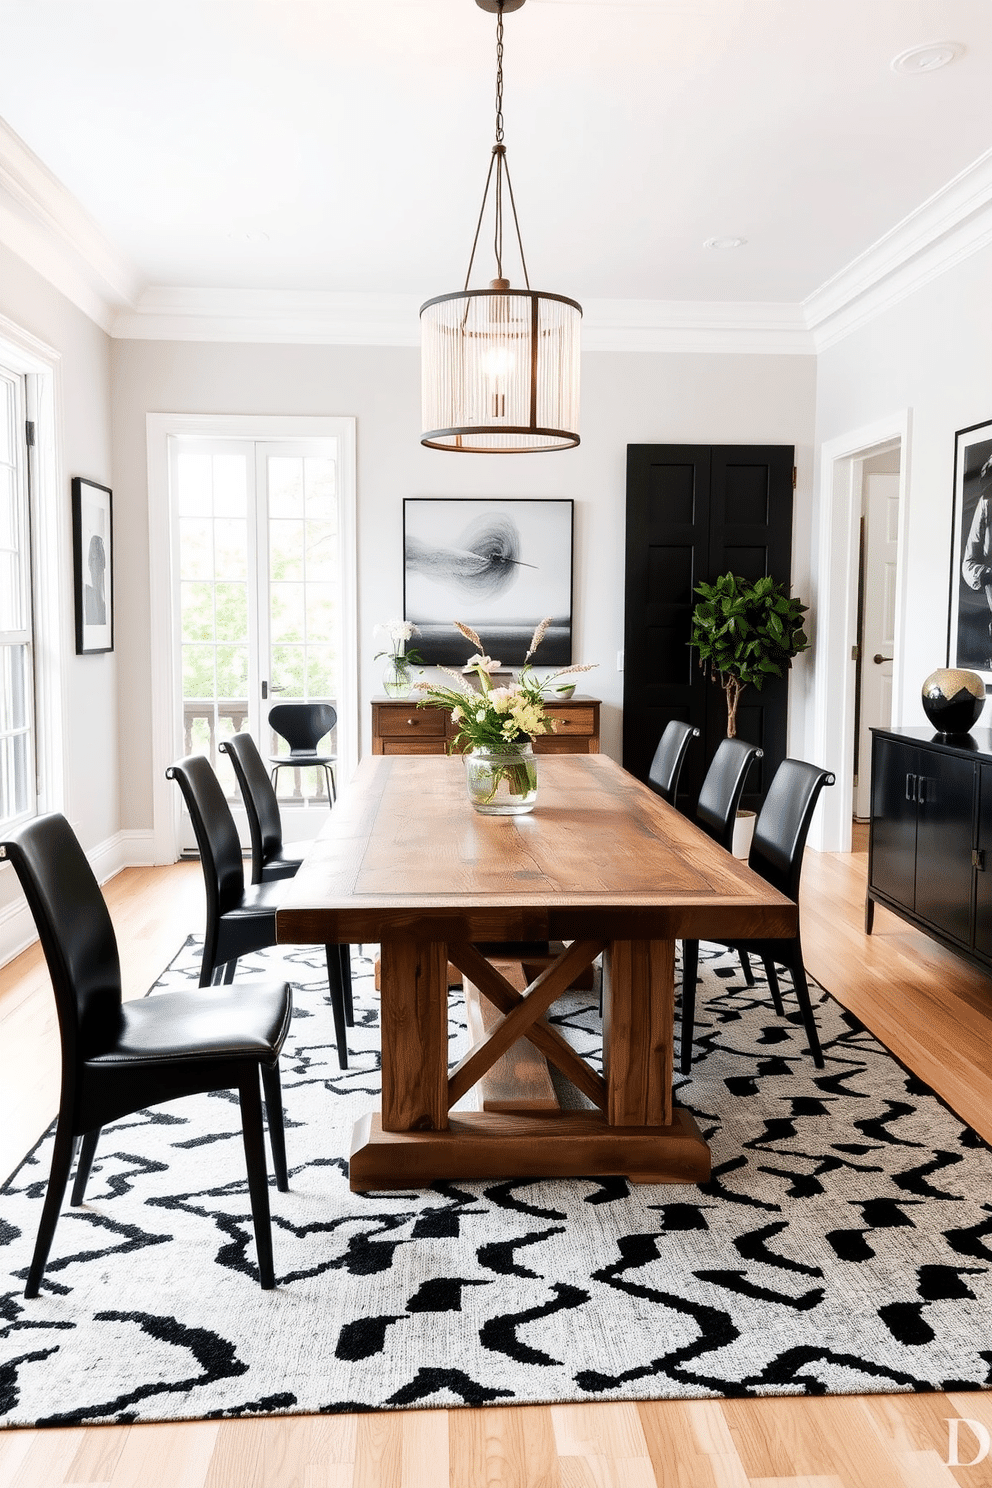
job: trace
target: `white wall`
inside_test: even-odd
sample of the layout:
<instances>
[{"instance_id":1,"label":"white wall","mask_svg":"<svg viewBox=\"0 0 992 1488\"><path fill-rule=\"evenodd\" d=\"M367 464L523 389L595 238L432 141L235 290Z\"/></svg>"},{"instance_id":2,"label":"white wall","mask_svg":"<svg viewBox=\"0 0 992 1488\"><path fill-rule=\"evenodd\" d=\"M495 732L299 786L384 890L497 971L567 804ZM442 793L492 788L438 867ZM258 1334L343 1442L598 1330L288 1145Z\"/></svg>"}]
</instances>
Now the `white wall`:
<instances>
[{"instance_id":1,"label":"white wall","mask_svg":"<svg viewBox=\"0 0 992 1488\"><path fill-rule=\"evenodd\" d=\"M894 724L926 724L919 698L921 684L932 669L945 664L948 603L955 431L992 418L992 247L953 268L818 357L816 438L818 446L908 408L911 416L911 439L907 457L908 517L905 553L908 603L904 648L897 658L903 703ZM989 724L988 707L982 723Z\"/></svg>"},{"instance_id":2,"label":"white wall","mask_svg":"<svg viewBox=\"0 0 992 1488\"><path fill-rule=\"evenodd\" d=\"M419 352L410 349L121 341L112 344L112 387L119 570L119 648L122 694L122 820L135 831L151 825L147 491L145 417L148 411L168 412L349 415L357 418L359 625L364 750L370 746L370 697L380 690L381 663L373 663L375 623L402 613L402 498L409 496L454 495L570 497L576 500L575 659L600 663L584 686L603 699L604 750L620 756L622 679L615 666L623 635L623 572L626 444L644 442L795 443L799 470L796 514L794 583L800 594L808 583L816 363L811 357L589 353L583 359L582 445L572 452L526 456L462 456L426 450L420 445ZM801 713L804 681L801 664L795 681Z\"/></svg>"},{"instance_id":3,"label":"white wall","mask_svg":"<svg viewBox=\"0 0 992 1488\"><path fill-rule=\"evenodd\" d=\"M68 733L64 808L86 850L102 846L117 834L120 826L118 736L118 658L115 654L75 656L72 590L71 477L78 474L112 487L109 337L20 258L0 246L0 314L60 353L56 386L58 431L61 443L61 576L63 676ZM0 871L0 905L18 898L9 868Z\"/></svg>"}]
</instances>

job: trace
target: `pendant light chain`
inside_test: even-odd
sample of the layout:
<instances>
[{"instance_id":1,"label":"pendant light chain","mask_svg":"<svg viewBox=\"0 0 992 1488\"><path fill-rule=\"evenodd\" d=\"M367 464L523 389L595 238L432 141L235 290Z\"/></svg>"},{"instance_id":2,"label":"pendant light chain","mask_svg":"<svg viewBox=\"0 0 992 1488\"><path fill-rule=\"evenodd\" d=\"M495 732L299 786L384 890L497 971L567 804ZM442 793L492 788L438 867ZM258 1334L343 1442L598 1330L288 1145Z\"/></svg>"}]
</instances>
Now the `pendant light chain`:
<instances>
[{"instance_id":1,"label":"pendant light chain","mask_svg":"<svg viewBox=\"0 0 992 1488\"><path fill-rule=\"evenodd\" d=\"M500 0L497 19L495 144L493 148L463 290L468 290L495 164L496 173L493 246L498 280L503 280L503 180L505 176L525 285L530 290L529 278L504 143L503 92L503 59L504 55L503 26L503 4Z\"/></svg>"}]
</instances>

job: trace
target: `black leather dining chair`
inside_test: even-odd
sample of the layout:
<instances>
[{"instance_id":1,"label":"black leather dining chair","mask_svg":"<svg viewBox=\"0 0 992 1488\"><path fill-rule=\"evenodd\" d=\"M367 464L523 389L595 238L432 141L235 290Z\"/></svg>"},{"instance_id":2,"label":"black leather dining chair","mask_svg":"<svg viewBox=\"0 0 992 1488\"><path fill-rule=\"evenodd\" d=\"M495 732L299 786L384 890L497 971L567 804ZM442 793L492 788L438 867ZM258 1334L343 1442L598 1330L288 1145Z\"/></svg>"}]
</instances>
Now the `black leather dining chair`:
<instances>
[{"instance_id":1,"label":"black leather dining chair","mask_svg":"<svg viewBox=\"0 0 992 1488\"><path fill-rule=\"evenodd\" d=\"M254 740L249 733L242 731L219 743L217 748L229 758L239 785L247 816L252 848L252 885L294 877L311 845L308 841L284 844L281 814L276 793Z\"/></svg>"},{"instance_id":2,"label":"black leather dining chair","mask_svg":"<svg viewBox=\"0 0 992 1488\"><path fill-rule=\"evenodd\" d=\"M666 726L657 745L648 774L648 785L669 804L676 806L679 779L686 754L691 740L699 737L699 729L679 720L671 720Z\"/></svg>"},{"instance_id":3,"label":"black leather dining chair","mask_svg":"<svg viewBox=\"0 0 992 1488\"><path fill-rule=\"evenodd\" d=\"M336 798L335 772L336 754L318 750L319 743L335 728L337 720L336 709L330 703L316 702L277 704L269 710L268 719L271 728L289 743L289 754L270 755L271 779L275 787L278 771L283 768L323 768L327 782L329 804L333 804Z\"/></svg>"},{"instance_id":4,"label":"black leather dining chair","mask_svg":"<svg viewBox=\"0 0 992 1488\"><path fill-rule=\"evenodd\" d=\"M206 893L206 923L199 986L233 981L239 957L276 945L276 911L286 893L286 884L276 881L245 885L242 852L237 829L226 798L207 757L195 754L171 765L165 774L180 785L191 819L199 851ZM344 1070L348 1065L346 1027L353 1023L353 1010L346 998L340 946L333 944L325 947L329 987L339 1065Z\"/></svg>"},{"instance_id":5,"label":"black leather dining chair","mask_svg":"<svg viewBox=\"0 0 992 1488\"><path fill-rule=\"evenodd\" d=\"M798 906L804 850L815 807L823 787L835 783L833 773L800 760L787 759L778 767L758 816L748 865ZM776 1013L785 1016L775 964L784 965L790 973L815 1067L822 1068L824 1062L804 968L799 928L793 938L718 941L737 951L757 956L764 966ZM698 963L698 940L683 940L683 973L681 1027L681 1071L688 1074L691 1064Z\"/></svg>"},{"instance_id":6,"label":"black leather dining chair","mask_svg":"<svg viewBox=\"0 0 992 1488\"><path fill-rule=\"evenodd\" d=\"M721 740L706 772L696 807L695 818L699 826L728 851L732 850L735 821L747 776L753 763L763 757L763 750L739 738L735 737Z\"/></svg>"},{"instance_id":7,"label":"black leather dining chair","mask_svg":"<svg viewBox=\"0 0 992 1488\"><path fill-rule=\"evenodd\" d=\"M82 1139L70 1204L81 1206L102 1127L133 1113L190 1094L230 1089L239 1091L245 1155L261 1286L268 1289L275 1285L259 1077L261 1071L275 1175L280 1191L289 1189L278 1061L291 1019L290 985L280 979L258 979L205 992L167 992L123 1002L117 938L100 889L79 843L64 815L41 816L6 834L0 845L0 855L12 863L31 909L46 959L56 1000L62 1051L61 1093L50 1176L25 1291L27 1298L38 1296L78 1140Z\"/></svg>"},{"instance_id":8,"label":"black leather dining chair","mask_svg":"<svg viewBox=\"0 0 992 1488\"><path fill-rule=\"evenodd\" d=\"M287 844L283 843L281 813L277 797L252 736L243 731L221 742L218 747L230 760L239 785L248 821L252 848L252 885L294 877L313 843L305 841ZM345 1010L349 1024L353 1021L350 947L342 944L339 948Z\"/></svg>"}]
</instances>

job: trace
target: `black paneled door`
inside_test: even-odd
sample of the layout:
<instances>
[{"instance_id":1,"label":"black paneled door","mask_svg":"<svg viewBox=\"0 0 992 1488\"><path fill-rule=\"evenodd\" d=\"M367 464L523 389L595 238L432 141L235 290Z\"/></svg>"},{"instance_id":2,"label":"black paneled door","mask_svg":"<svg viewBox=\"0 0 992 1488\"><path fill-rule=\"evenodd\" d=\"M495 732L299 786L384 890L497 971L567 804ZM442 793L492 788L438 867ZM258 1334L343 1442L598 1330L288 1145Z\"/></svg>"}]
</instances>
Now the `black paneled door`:
<instances>
[{"instance_id":1,"label":"black paneled door","mask_svg":"<svg viewBox=\"0 0 992 1488\"><path fill-rule=\"evenodd\" d=\"M726 731L726 705L722 689L704 677L688 644L696 585L730 571L752 580L767 574L788 584L791 571L794 448L789 446L628 445L627 482L624 695L624 766L645 780L656 743L670 718L691 722L701 730L701 742L691 744L681 779L680 800L695 801L705 768ZM742 805L756 810L774 770L786 752L788 678L768 681L760 692L746 688L738 712L737 733L765 750L762 772L753 771Z\"/></svg>"}]
</instances>

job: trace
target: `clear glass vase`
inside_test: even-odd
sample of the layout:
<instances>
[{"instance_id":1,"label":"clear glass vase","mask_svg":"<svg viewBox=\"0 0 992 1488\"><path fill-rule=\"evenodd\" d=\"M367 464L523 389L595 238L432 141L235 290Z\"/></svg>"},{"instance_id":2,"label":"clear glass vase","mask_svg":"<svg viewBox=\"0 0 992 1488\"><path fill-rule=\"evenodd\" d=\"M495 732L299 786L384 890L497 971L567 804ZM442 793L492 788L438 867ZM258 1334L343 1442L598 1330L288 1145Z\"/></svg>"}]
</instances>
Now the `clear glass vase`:
<instances>
[{"instance_id":1,"label":"clear glass vase","mask_svg":"<svg viewBox=\"0 0 992 1488\"><path fill-rule=\"evenodd\" d=\"M468 796L474 808L483 815L515 815L530 812L534 807L538 788L537 761L529 741L502 752L477 747L464 754Z\"/></svg>"},{"instance_id":2,"label":"clear glass vase","mask_svg":"<svg viewBox=\"0 0 992 1488\"><path fill-rule=\"evenodd\" d=\"M398 654L388 657L383 674L383 689L387 696L394 698L403 698L410 695L412 684L412 675L411 664L405 655Z\"/></svg>"}]
</instances>

